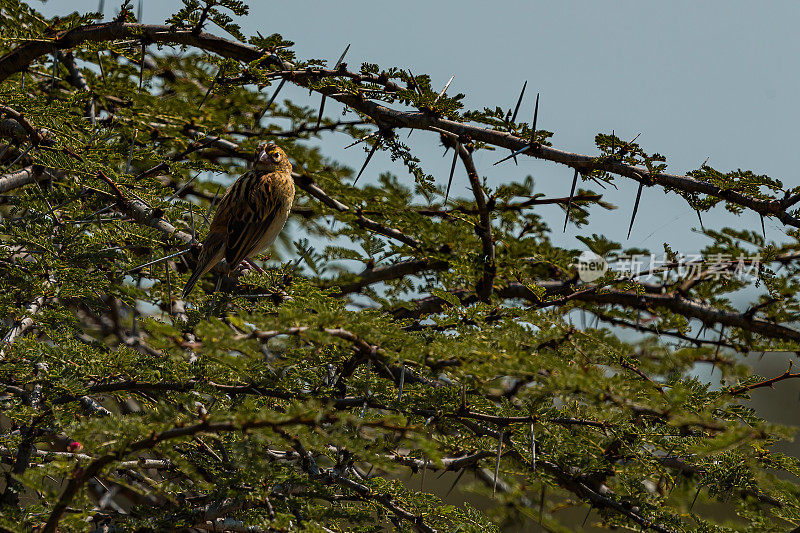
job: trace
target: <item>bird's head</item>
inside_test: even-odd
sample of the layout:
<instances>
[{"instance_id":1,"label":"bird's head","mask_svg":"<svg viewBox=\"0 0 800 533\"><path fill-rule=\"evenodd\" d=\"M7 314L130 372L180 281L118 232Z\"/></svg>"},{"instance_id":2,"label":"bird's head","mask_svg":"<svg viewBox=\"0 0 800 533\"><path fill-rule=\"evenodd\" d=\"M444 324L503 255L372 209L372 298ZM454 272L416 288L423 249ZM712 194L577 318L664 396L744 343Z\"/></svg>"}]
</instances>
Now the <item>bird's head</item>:
<instances>
[{"instance_id":1,"label":"bird's head","mask_svg":"<svg viewBox=\"0 0 800 533\"><path fill-rule=\"evenodd\" d=\"M282 149L272 142L260 143L256 150L254 168L259 171L268 172L281 171L292 172L292 166L286 154Z\"/></svg>"}]
</instances>

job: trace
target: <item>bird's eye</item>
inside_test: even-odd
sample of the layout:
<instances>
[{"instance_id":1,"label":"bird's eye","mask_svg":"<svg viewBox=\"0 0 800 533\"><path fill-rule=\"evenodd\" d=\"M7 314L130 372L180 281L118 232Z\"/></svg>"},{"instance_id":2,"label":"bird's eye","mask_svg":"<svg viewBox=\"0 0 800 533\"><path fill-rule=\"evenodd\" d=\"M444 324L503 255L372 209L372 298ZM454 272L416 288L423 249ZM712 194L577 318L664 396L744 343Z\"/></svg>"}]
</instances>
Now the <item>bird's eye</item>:
<instances>
[{"instance_id":1,"label":"bird's eye","mask_svg":"<svg viewBox=\"0 0 800 533\"><path fill-rule=\"evenodd\" d=\"M270 151L270 156L275 162L279 161L281 157L280 152L276 151L272 151L271 153Z\"/></svg>"}]
</instances>

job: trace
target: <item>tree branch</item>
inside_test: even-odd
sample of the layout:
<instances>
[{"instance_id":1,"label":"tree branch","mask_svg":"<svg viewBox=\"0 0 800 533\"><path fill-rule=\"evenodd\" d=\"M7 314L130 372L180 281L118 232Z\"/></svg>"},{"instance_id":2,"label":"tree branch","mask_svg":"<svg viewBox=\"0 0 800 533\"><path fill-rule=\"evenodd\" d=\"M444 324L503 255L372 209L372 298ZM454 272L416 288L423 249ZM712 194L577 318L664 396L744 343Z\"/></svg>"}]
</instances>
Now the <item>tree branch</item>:
<instances>
[{"instance_id":1,"label":"tree branch","mask_svg":"<svg viewBox=\"0 0 800 533\"><path fill-rule=\"evenodd\" d=\"M774 216L787 225L800 227L800 219L787 213L783 201L776 199L759 199L688 176L663 173L651 174L647 169L628 165L614 158L601 158L564 151L538 144L532 147L529 140L513 134L445 119L427 110L411 112L399 111L352 94L337 92L335 87L323 86L316 91L369 116L384 128L396 127L444 131L460 138L466 138L515 151L530 146L525 154L540 159L563 164L584 174L597 170L613 173L649 185L656 184L686 193L708 195L752 210L764 216ZM169 26L111 22L81 26L58 34L50 41L37 40L25 42L0 59L0 82L25 69L35 60L53 51L76 47L85 42L100 42L131 38L156 43L188 45L247 63L259 60L280 64L288 79L297 85L308 86L308 80L322 77L327 73L322 69L295 73L293 64L252 46L201 32L175 29ZM344 76L385 86L387 90L396 91L404 88L380 76L359 74L340 69L329 75Z\"/></svg>"},{"instance_id":2,"label":"tree branch","mask_svg":"<svg viewBox=\"0 0 800 533\"><path fill-rule=\"evenodd\" d=\"M414 275L424 271L441 271L449 269L449 265L448 261L432 260L426 259L404 261L389 265L381 266L374 268L367 268L358 275L358 279L354 282L338 286L341 295L344 295L360 291L372 284ZM338 281L334 281L332 285L338 285Z\"/></svg>"},{"instance_id":3,"label":"tree branch","mask_svg":"<svg viewBox=\"0 0 800 533\"><path fill-rule=\"evenodd\" d=\"M748 385L744 385L731 388L725 392L734 396L760 388L767 387L773 388L774 384L783 380L800 378L800 373L791 373L791 366L783 373L775 377L767 379Z\"/></svg>"},{"instance_id":4,"label":"tree branch","mask_svg":"<svg viewBox=\"0 0 800 533\"><path fill-rule=\"evenodd\" d=\"M800 341L800 331L766 320L750 317L745 314L715 308L680 295L677 291L664 294L647 292L643 294L605 287L591 287L574 291L570 282L554 281L545 281L535 284L546 291L542 299L526 285L516 282L510 282L498 288L497 293L501 298L526 300L536 307L543 308L564 304L570 301L578 301L599 304L609 304L649 311L655 308L662 308L683 316L697 319L706 324L719 324L735 327L756 333L764 337L783 340ZM446 304L440 297L430 296L415 301L415 309L399 308L392 312L396 318L418 318L424 315L440 312ZM450 291L466 306L475 302L468 291L462 289ZM560 297L554 300L549 298Z\"/></svg>"},{"instance_id":5,"label":"tree branch","mask_svg":"<svg viewBox=\"0 0 800 533\"><path fill-rule=\"evenodd\" d=\"M7 351L13 344L18 337L28 332L35 324L34 316L38 315L45 303L47 299L44 295L38 297L27 307L26 312L27 316L18 322L15 326L10 329L0 342L1 349L0 350L0 361L4 360L7 354Z\"/></svg>"},{"instance_id":6,"label":"tree branch","mask_svg":"<svg viewBox=\"0 0 800 533\"><path fill-rule=\"evenodd\" d=\"M482 276L476 287L476 293L481 300L488 301L491 297L496 270L494 240L492 235L491 216L477 171L474 164L471 153L468 148L459 142L455 145L459 156L464 164L475 200L479 218L479 223L475 229L482 243Z\"/></svg>"},{"instance_id":7,"label":"tree branch","mask_svg":"<svg viewBox=\"0 0 800 533\"><path fill-rule=\"evenodd\" d=\"M5 193L28 184L33 183L42 177L52 179L56 177L48 170L40 167L31 165L12 173L0 175L0 194Z\"/></svg>"}]
</instances>

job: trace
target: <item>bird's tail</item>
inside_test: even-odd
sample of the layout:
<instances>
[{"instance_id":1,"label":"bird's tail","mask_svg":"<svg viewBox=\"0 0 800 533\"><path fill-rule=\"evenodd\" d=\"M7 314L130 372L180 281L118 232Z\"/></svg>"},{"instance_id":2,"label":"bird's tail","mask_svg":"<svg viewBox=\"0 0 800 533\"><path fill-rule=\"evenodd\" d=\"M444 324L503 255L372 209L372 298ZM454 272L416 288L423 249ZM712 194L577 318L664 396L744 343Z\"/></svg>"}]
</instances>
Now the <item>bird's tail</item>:
<instances>
[{"instance_id":1,"label":"bird's tail","mask_svg":"<svg viewBox=\"0 0 800 533\"><path fill-rule=\"evenodd\" d=\"M194 286L200 277L204 272L204 271L198 268L193 273L189 279L183 290L183 298L185 299L191 292Z\"/></svg>"},{"instance_id":2,"label":"bird's tail","mask_svg":"<svg viewBox=\"0 0 800 533\"><path fill-rule=\"evenodd\" d=\"M196 268L184 287L183 294L183 298L187 297L200 277L206 273L220 261L224 255L225 245L225 236L217 233L211 233L205 240L199 256Z\"/></svg>"}]
</instances>

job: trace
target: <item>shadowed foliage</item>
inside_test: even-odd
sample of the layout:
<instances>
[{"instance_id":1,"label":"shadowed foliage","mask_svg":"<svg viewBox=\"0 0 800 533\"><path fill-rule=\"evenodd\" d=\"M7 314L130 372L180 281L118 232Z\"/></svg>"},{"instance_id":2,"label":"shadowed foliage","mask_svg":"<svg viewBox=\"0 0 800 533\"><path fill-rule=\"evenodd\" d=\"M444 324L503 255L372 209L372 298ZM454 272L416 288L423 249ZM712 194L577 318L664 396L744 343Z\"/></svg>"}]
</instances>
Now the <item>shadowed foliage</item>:
<instances>
[{"instance_id":1,"label":"shadowed foliage","mask_svg":"<svg viewBox=\"0 0 800 533\"><path fill-rule=\"evenodd\" d=\"M249 11L239 0L184 0L185 7L161 25L141 25L129 0L111 22L91 13L49 20L20 1L0 0L0 315L0 529L12 531L128 530L287 531L488 531L514 527L567 532L579 526L562 509L577 508L596 527L662 531L784 531L800 525L799 460L770 450L795 430L769 424L743 403L751 390L800 376L790 369L778 376L754 376L747 356L800 350L798 321L799 191L748 170L726 172L706 166L683 174L668 174L665 157L608 133L597 134L595 154L575 154L551 145L552 133L516 120L537 115L518 100L482 110L465 110L446 73L413 76L408 69L357 63L358 52L348 48L336 64L297 57L281 35L244 36L234 21ZM611 208L617 180L639 182L631 224L641 195L679 194L698 213L714 209L754 212L784 224L784 241L768 242L759 230L703 228L708 244L696 260L671 250L632 250L606 236L584 234L587 249L617 264L634 254L667 258L633 273L607 272L594 281L581 281L575 262L582 251L554 244L551 227L561 231L562 215L545 221L540 206L561 206L568 222L584 228L592 212ZM185 301L180 297L223 189L250 167L255 146L273 140L289 154L297 193L289 223L269 255L257 257L265 272L243 265L230 274L222 266L205 275ZM514 179L514 160L527 156L564 165L565 197L544 198L530 176ZM324 143L332 132L348 135L364 153L364 164L355 170L336 162ZM408 144L438 142L454 154L445 174L433 176ZM491 150L506 164L505 183L490 188L474 164L474 153ZM386 151L404 172L381 172L371 157ZM440 473L450 473L462 496L455 498L433 482ZM281 99L284 84L311 91L302 101ZM695 377L711 365L722 386L713 387ZM450 194L453 179L469 183L468 197ZM470 491L481 510L462 501Z\"/></svg>"}]
</instances>

